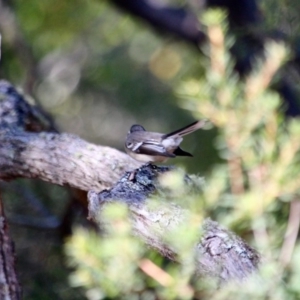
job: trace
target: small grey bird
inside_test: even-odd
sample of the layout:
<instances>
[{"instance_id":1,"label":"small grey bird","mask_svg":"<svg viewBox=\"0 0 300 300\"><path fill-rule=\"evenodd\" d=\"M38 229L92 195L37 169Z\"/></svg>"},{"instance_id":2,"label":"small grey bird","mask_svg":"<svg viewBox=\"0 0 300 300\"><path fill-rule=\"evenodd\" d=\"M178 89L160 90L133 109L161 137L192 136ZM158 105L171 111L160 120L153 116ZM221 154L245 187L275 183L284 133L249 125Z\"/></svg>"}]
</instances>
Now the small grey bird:
<instances>
[{"instance_id":1,"label":"small grey bird","mask_svg":"<svg viewBox=\"0 0 300 300\"><path fill-rule=\"evenodd\" d=\"M125 149L128 155L137 160L143 162L165 162L169 158L173 158L177 156L188 156L192 157L192 154L184 151L179 146L183 139L182 137L195 131L203 127L205 120L197 121L180 129L167 134L146 131L144 127L140 125L132 125L127 135L125 145Z\"/></svg>"}]
</instances>

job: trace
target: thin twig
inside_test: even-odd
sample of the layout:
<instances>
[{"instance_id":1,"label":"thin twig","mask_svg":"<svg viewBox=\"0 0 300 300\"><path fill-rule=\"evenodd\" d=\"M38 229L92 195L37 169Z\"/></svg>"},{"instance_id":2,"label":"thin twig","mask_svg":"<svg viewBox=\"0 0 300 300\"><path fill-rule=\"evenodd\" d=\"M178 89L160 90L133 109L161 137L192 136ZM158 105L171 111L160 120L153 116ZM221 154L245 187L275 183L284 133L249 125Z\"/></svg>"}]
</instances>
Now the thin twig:
<instances>
[{"instance_id":1,"label":"thin twig","mask_svg":"<svg viewBox=\"0 0 300 300\"><path fill-rule=\"evenodd\" d=\"M291 202L290 207L289 217L288 224L285 235L279 259L279 260L284 268L285 267L290 263L292 255L295 245L299 229L300 219L300 202L299 200L295 200Z\"/></svg>"},{"instance_id":2,"label":"thin twig","mask_svg":"<svg viewBox=\"0 0 300 300\"><path fill-rule=\"evenodd\" d=\"M142 271L146 274L151 277L163 286L170 286L174 281L174 280L171 275L170 275L151 261L148 259L143 259L139 262L139 266Z\"/></svg>"},{"instance_id":3,"label":"thin twig","mask_svg":"<svg viewBox=\"0 0 300 300\"><path fill-rule=\"evenodd\" d=\"M239 195L243 193L244 191L244 185L243 174L241 164L241 159L238 157L234 157L228 160L228 165L230 181L231 190L232 194L237 195Z\"/></svg>"}]
</instances>

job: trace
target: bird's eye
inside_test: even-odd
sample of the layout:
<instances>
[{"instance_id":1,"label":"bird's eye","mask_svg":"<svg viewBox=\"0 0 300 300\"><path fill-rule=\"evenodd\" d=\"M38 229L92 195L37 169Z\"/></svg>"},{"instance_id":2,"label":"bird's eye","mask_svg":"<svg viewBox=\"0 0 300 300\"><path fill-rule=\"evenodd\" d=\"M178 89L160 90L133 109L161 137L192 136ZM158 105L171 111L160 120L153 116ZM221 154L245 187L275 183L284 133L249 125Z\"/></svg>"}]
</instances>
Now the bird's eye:
<instances>
[{"instance_id":1,"label":"bird's eye","mask_svg":"<svg viewBox=\"0 0 300 300\"><path fill-rule=\"evenodd\" d=\"M130 148L132 148L133 144L131 143L127 143L127 147Z\"/></svg>"}]
</instances>

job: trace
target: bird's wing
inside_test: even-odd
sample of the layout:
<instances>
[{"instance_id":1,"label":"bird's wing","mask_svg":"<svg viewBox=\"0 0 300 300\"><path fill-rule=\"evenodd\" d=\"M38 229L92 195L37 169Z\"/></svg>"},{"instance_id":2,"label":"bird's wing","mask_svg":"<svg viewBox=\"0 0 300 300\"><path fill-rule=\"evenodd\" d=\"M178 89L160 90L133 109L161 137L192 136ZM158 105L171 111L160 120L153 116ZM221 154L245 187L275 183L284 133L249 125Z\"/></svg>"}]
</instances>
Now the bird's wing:
<instances>
[{"instance_id":1,"label":"bird's wing","mask_svg":"<svg viewBox=\"0 0 300 300\"><path fill-rule=\"evenodd\" d=\"M140 144L139 147L134 147L136 148L135 152L143 154L158 156L172 157L176 157L176 155L172 153L167 152L166 148L161 144L154 141L148 140L149 141L145 141Z\"/></svg>"},{"instance_id":2,"label":"bird's wing","mask_svg":"<svg viewBox=\"0 0 300 300\"><path fill-rule=\"evenodd\" d=\"M140 147L142 146L143 142L136 142L133 146L132 151L137 152Z\"/></svg>"}]
</instances>

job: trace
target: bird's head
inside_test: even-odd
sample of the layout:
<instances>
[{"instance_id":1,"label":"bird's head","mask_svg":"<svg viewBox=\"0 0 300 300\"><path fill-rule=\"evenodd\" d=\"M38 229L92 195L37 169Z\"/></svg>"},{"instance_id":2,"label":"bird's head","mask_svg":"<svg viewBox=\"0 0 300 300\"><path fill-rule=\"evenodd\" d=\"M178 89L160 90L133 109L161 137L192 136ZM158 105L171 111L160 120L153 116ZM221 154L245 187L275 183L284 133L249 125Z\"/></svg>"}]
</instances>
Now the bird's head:
<instances>
[{"instance_id":1,"label":"bird's head","mask_svg":"<svg viewBox=\"0 0 300 300\"><path fill-rule=\"evenodd\" d=\"M139 131L146 131L144 127L140 125L136 124L132 125L129 131L129 133L131 133Z\"/></svg>"}]
</instances>

